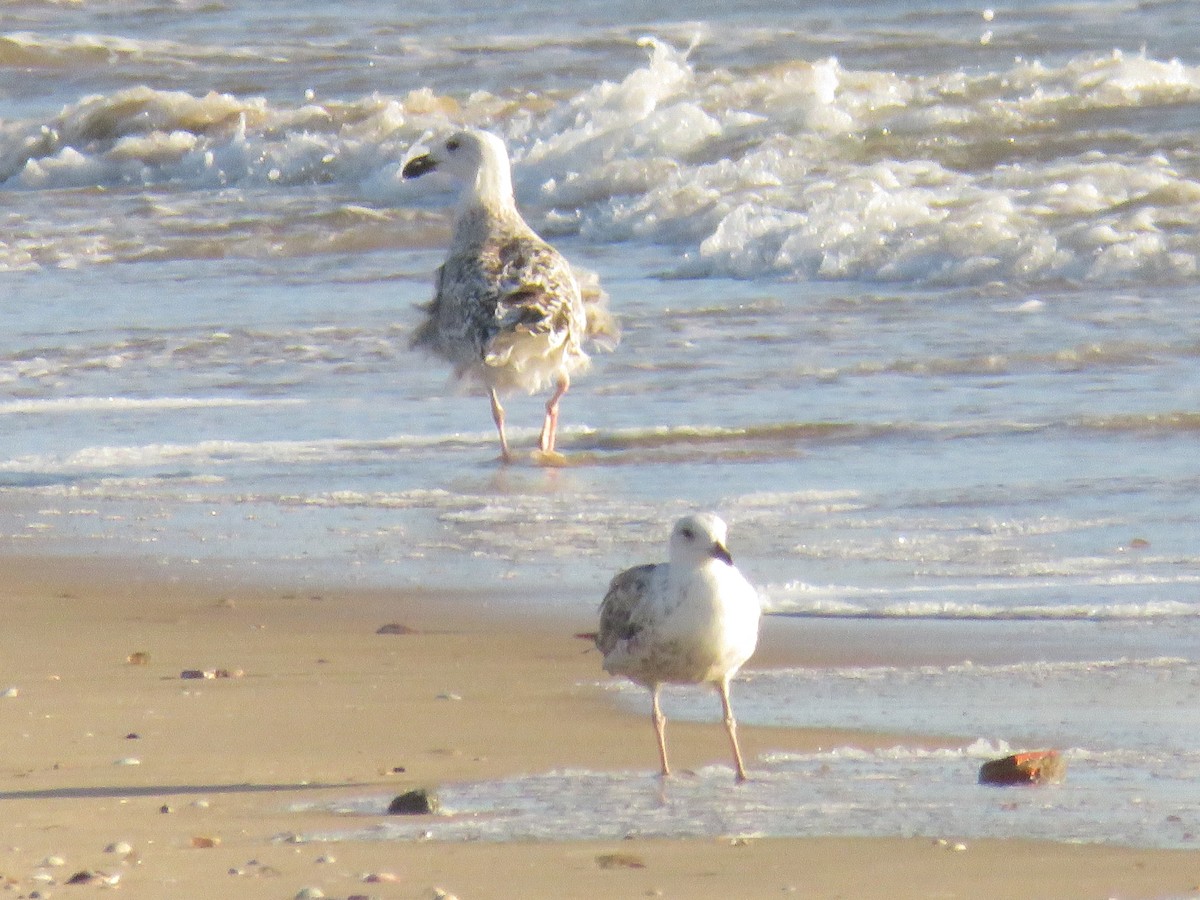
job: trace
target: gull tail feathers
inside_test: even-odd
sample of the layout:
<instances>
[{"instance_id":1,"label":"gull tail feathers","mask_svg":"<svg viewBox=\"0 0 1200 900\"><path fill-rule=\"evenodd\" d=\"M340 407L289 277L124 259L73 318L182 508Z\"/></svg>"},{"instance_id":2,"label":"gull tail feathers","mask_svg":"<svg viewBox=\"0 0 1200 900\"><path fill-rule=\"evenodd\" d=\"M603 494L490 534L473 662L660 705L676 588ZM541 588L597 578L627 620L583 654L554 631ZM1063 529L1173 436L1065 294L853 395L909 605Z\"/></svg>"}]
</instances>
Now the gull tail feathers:
<instances>
[{"instance_id":1,"label":"gull tail feathers","mask_svg":"<svg viewBox=\"0 0 1200 900\"><path fill-rule=\"evenodd\" d=\"M621 334L619 322L609 307L609 294L601 287L599 275L588 269L572 265L572 270L580 289L586 320L585 337L598 349L610 353L620 344Z\"/></svg>"}]
</instances>

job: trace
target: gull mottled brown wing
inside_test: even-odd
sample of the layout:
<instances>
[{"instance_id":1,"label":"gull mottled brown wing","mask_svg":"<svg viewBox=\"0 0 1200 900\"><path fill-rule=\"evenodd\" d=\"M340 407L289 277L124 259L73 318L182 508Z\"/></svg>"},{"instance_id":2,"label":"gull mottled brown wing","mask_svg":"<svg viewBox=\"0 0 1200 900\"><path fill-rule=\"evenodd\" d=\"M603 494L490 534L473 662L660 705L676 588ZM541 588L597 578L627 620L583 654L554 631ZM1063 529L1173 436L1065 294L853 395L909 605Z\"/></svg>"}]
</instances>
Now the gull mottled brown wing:
<instances>
[{"instance_id":1,"label":"gull mottled brown wing","mask_svg":"<svg viewBox=\"0 0 1200 900\"><path fill-rule=\"evenodd\" d=\"M512 341L523 335L546 336L552 345L568 344L577 351L587 326L578 288L568 263L551 247L535 235L517 233L487 240L483 247L450 256L438 272L433 300L424 307L428 317L414 336L413 345L428 345L462 367L485 362L490 366L504 365L512 351Z\"/></svg>"},{"instance_id":2,"label":"gull mottled brown wing","mask_svg":"<svg viewBox=\"0 0 1200 900\"><path fill-rule=\"evenodd\" d=\"M557 251L535 236L518 235L499 240L482 254L481 262L487 270L484 277L495 286L494 339L496 335L518 331L534 334L562 334L564 338L571 337L578 343L584 330L583 311L579 288L570 267Z\"/></svg>"},{"instance_id":3,"label":"gull mottled brown wing","mask_svg":"<svg viewBox=\"0 0 1200 900\"><path fill-rule=\"evenodd\" d=\"M612 652L619 642L636 637L647 625L645 599L649 596L656 571L661 564L645 564L628 569L616 575L612 580L600 607L600 625L595 644L605 656Z\"/></svg>"}]
</instances>

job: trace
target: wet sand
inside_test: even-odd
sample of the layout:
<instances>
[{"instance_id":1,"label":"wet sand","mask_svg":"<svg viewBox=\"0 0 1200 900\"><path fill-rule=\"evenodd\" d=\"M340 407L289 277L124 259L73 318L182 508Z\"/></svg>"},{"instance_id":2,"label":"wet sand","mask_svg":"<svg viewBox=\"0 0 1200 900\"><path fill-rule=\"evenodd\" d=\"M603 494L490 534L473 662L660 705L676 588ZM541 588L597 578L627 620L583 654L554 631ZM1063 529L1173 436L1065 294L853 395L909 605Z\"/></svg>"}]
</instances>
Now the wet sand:
<instances>
[{"instance_id":1,"label":"wet sand","mask_svg":"<svg viewBox=\"0 0 1200 900\"><path fill-rule=\"evenodd\" d=\"M1200 853L1009 841L974 841L956 851L954 834L943 839L710 839L491 844L367 842L293 843L289 835L347 830L346 819L321 809L336 798L399 793L410 788L566 768L650 771L656 762L649 721L619 709L600 686L599 656L573 634L595 627L590 618L511 612L486 599L350 589L274 587L85 560L7 558L1 565L0 692L0 744L0 877L13 897L91 895L115 875L120 895L129 898L291 898L310 887L329 897L430 898L440 889L462 898L553 897L1069 898L1190 896L1200 888ZM741 734L748 760L773 750L891 746L896 735L743 727ZM803 622L768 619L757 667L869 656L865 649L794 639ZM725 741L716 723L671 723L672 760L679 769L724 762ZM227 670L229 678L180 678L192 670ZM62 886L82 871L95 875L90 884ZM391 622L413 633L376 634Z\"/></svg>"}]
</instances>

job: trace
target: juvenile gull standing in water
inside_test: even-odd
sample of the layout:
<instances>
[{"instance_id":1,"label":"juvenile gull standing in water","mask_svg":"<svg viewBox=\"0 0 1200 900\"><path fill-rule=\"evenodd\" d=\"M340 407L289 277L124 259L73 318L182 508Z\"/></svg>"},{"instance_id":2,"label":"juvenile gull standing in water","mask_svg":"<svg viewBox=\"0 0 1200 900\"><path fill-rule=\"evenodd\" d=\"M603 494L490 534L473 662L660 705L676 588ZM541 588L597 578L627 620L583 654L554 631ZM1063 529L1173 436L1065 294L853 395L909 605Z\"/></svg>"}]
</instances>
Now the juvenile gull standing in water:
<instances>
[{"instance_id":1,"label":"juvenile gull standing in water","mask_svg":"<svg viewBox=\"0 0 1200 900\"><path fill-rule=\"evenodd\" d=\"M565 259L529 227L515 207L507 149L498 137L480 130L463 130L438 141L424 154L410 159L402 169L403 178L416 178L437 168L464 182L448 257L437 273L434 299L424 308L428 316L413 337L413 345L425 348L452 363L457 378L487 389L504 461L511 461L500 394L517 388L532 393L554 385L538 443L543 461L561 459L555 450L559 402L568 389L572 372L583 370L590 360L581 347L590 322L577 280ZM607 315L597 308L597 318Z\"/></svg>"},{"instance_id":2,"label":"juvenile gull standing in water","mask_svg":"<svg viewBox=\"0 0 1200 900\"><path fill-rule=\"evenodd\" d=\"M729 694L729 681L756 649L761 605L757 592L733 564L726 546L727 525L713 513L688 515L677 522L671 534L669 562L636 566L620 573L612 580L601 606L596 645L604 655L603 667L607 672L625 676L651 690L653 720L664 777L670 774L665 737L665 719L658 704L661 684L713 684L719 692L738 782L746 780Z\"/></svg>"}]
</instances>

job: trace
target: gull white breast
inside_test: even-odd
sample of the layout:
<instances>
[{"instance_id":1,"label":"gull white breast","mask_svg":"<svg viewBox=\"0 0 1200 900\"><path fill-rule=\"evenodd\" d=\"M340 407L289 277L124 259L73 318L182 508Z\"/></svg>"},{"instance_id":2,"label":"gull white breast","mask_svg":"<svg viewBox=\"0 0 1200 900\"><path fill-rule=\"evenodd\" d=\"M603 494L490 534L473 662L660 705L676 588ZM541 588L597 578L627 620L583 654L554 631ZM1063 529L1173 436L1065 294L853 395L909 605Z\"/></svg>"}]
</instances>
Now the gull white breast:
<instances>
[{"instance_id":1,"label":"gull white breast","mask_svg":"<svg viewBox=\"0 0 1200 900\"><path fill-rule=\"evenodd\" d=\"M708 513L685 516L676 523L671 535L669 562L642 565L623 571L612 580L602 603L596 645L604 655L603 666L610 673L627 677L651 690L652 714L663 776L670 775L665 735L665 720L659 702L660 687L666 683L714 685L719 695L738 782L746 779L729 693L730 680L756 649L761 611L758 593L733 564L726 546L727 525L716 515Z\"/></svg>"},{"instance_id":2,"label":"gull white breast","mask_svg":"<svg viewBox=\"0 0 1200 900\"><path fill-rule=\"evenodd\" d=\"M515 206L508 153L501 139L482 130L463 130L438 141L424 154L410 159L401 170L405 179L442 169L463 183L448 257L437 273L434 299L424 307L426 318L413 337L413 345L429 350L451 363L458 378L488 392L504 461L511 461L500 394L516 389L533 393L553 386L538 443L543 459L554 460L559 402L568 389L572 374L587 367L589 360L581 345L588 331L589 314L570 264L526 223Z\"/></svg>"}]
</instances>

